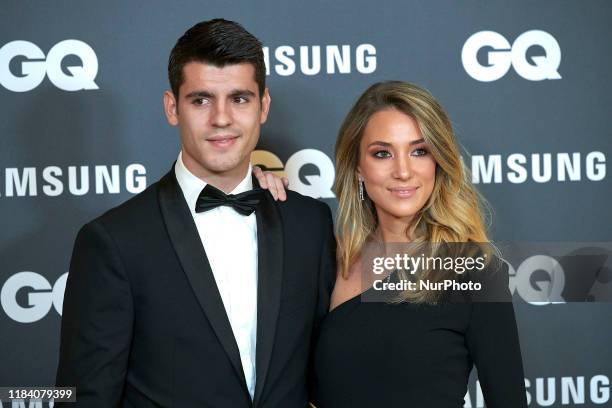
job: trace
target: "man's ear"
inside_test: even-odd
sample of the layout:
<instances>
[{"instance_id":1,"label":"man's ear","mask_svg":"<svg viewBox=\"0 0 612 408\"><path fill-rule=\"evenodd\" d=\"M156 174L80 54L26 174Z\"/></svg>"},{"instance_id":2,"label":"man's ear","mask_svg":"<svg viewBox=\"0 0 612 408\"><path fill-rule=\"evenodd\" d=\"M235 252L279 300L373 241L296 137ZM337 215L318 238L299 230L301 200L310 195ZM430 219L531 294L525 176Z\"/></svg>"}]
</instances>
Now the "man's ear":
<instances>
[{"instance_id":1,"label":"man's ear","mask_svg":"<svg viewBox=\"0 0 612 408\"><path fill-rule=\"evenodd\" d=\"M163 98L164 110L167 120L170 125L174 126L178 125L178 103L174 95L171 91L168 90L164 92Z\"/></svg>"},{"instance_id":2,"label":"man's ear","mask_svg":"<svg viewBox=\"0 0 612 408\"><path fill-rule=\"evenodd\" d=\"M264 91L263 95L261 99L261 107L260 124L264 124L266 122L268 115L270 107L271 102L271 98L269 93L269 89L266 87Z\"/></svg>"}]
</instances>

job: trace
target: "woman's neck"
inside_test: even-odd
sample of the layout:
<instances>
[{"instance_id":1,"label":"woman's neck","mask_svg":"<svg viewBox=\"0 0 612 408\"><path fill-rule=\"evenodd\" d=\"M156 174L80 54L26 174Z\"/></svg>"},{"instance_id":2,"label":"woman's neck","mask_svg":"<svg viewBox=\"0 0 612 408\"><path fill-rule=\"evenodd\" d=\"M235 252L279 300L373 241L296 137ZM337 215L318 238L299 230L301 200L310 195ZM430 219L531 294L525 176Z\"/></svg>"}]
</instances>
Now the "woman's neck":
<instances>
[{"instance_id":1,"label":"woman's neck","mask_svg":"<svg viewBox=\"0 0 612 408\"><path fill-rule=\"evenodd\" d=\"M410 242L411 240L407 233L410 226L410 223L406 220L397 219L395 220L386 220L386 222L380 222L375 232L376 239L389 243L397 243Z\"/></svg>"}]
</instances>

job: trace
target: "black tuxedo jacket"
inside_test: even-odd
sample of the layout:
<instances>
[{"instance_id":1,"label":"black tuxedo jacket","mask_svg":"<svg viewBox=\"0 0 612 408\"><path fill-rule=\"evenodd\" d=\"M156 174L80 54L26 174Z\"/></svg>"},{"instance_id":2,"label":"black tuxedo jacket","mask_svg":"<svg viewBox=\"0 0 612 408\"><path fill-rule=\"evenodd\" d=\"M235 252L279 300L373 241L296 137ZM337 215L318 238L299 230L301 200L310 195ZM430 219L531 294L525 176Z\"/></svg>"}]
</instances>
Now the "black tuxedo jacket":
<instances>
[{"instance_id":1,"label":"black tuxedo jacket","mask_svg":"<svg viewBox=\"0 0 612 408\"><path fill-rule=\"evenodd\" d=\"M290 191L287 202L275 202L267 192L256 210L258 249L258 293L255 396L252 402L248 393L237 345L199 235L173 170L143 192L84 226L76 238L64 300L57 386L76 386L77 404L56 403L56 407L110 408L115 407L263 407L304 408L308 402L307 380L312 342L320 321L327 312L335 273L335 246L330 209L323 203Z\"/></svg>"}]
</instances>

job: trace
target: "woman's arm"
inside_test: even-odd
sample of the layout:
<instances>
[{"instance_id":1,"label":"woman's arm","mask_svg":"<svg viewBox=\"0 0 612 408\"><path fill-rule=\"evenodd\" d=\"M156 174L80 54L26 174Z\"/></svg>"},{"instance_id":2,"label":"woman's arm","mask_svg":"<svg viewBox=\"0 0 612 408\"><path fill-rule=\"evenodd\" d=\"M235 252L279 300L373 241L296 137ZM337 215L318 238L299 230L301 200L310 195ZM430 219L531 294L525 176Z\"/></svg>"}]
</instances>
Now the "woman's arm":
<instances>
[{"instance_id":1,"label":"woman's arm","mask_svg":"<svg viewBox=\"0 0 612 408\"><path fill-rule=\"evenodd\" d=\"M482 279L483 291L488 292L473 301L470 321L466 334L466 341L469 351L478 371L478 376L487 408L527 408L523 366L518 333L512 300L508 287L508 266L501 262L501 266L494 271L488 270L482 272L486 274ZM486 301L485 298L494 299L494 302Z\"/></svg>"},{"instance_id":2,"label":"woman's arm","mask_svg":"<svg viewBox=\"0 0 612 408\"><path fill-rule=\"evenodd\" d=\"M261 168L257 166L253 166L253 174L257 179L262 189L267 189L272 195L275 200L285 201L287 198L286 191L285 191L288 187L288 179L285 177L280 177L273 173L268 171L264 172Z\"/></svg>"}]
</instances>

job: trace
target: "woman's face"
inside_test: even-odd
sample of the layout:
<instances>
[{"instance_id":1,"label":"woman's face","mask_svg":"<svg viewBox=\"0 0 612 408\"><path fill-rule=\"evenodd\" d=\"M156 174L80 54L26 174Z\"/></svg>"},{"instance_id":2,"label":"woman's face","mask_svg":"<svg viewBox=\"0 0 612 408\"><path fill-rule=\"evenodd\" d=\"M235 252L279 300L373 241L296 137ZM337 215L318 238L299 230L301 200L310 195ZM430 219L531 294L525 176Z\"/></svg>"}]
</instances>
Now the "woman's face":
<instances>
[{"instance_id":1,"label":"woman's face","mask_svg":"<svg viewBox=\"0 0 612 408\"><path fill-rule=\"evenodd\" d=\"M380 224L399 219L409 222L416 213L422 209L432 193L435 181L436 162L430 153L416 121L411 117L395 109L390 108L378 112L371 116L367 124L361 141L358 174L363 177L365 190L375 206Z\"/></svg>"}]
</instances>

